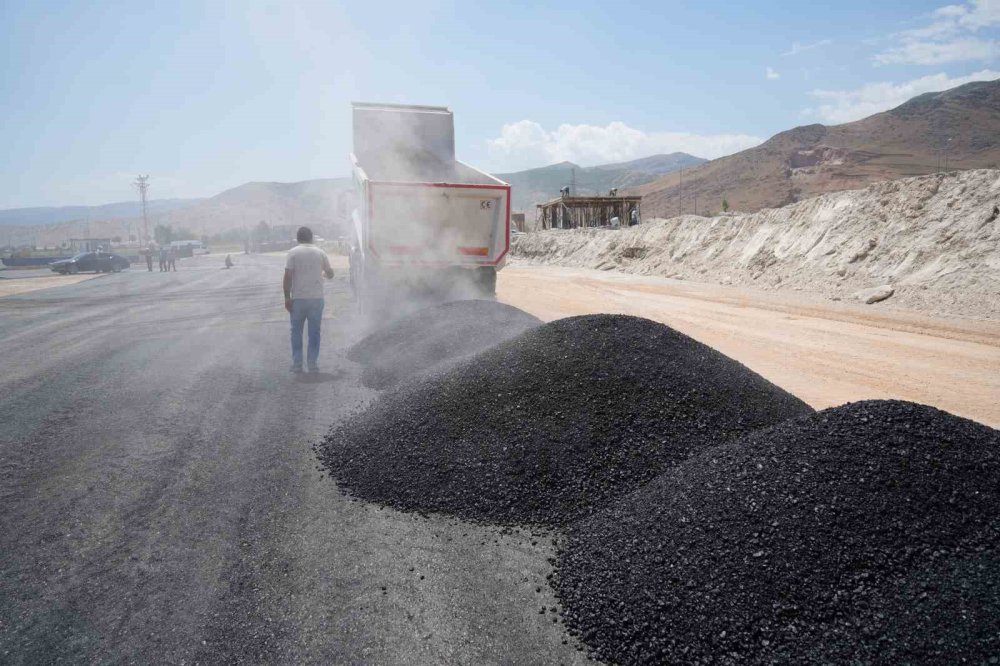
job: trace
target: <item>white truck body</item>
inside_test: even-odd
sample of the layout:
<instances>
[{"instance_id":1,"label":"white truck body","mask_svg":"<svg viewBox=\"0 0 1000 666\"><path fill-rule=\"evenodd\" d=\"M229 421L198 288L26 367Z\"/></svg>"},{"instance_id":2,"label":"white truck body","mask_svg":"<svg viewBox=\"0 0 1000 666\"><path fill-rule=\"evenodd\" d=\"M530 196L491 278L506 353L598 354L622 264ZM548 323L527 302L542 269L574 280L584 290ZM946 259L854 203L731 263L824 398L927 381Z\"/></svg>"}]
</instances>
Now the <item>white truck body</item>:
<instances>
[{"instance_id":1,"label":"white truck body","mask_svg":"<svg viewBox=\"0 0 1000 666\"><path fill-rule=\"evenodd\" d=\"M451 112L443 107L421 107L354 103L354 133L353 174L358 197L352 219L354 227L351 252L352 276L357 291L362 293L404 282L409 283L453 269L476 271L474 280L486 285L486 290L492 292L496 273L504 264L510 248L511 187L502 181L454 159L453 121ZM463 274L451 273L450 281L462 280Z\"/></svg>"}]
</instances>

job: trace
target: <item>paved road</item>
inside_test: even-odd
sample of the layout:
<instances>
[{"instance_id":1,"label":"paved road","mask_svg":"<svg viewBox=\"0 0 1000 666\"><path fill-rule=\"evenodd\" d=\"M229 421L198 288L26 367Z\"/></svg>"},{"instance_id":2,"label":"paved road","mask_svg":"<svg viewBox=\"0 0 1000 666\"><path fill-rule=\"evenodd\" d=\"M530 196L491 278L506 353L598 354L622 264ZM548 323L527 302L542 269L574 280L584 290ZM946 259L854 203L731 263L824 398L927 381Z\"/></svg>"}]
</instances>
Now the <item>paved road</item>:
<instances>
[{"instance_id":1,"label":"paved road","mask_svg":"<svg viewBox=\"0 0 1000 666\"><path fill-rule=\"evenodd\" d=\"M551 663L583 661L549 614L538 610L555 604L545 583L552 542L451 521L406 515L348 500L318 470L310 447L333 421L374 395L359 387L357 367L342 358L354 332L343 278L329 282L320 376L298 379L288 373L287 320L280 301L280 257L238 257L235 270L220 270L217 257L185 260L176 274L131 270L64 287L0 299L0 663L68 663Z\"/></svg>"}]
</instances>

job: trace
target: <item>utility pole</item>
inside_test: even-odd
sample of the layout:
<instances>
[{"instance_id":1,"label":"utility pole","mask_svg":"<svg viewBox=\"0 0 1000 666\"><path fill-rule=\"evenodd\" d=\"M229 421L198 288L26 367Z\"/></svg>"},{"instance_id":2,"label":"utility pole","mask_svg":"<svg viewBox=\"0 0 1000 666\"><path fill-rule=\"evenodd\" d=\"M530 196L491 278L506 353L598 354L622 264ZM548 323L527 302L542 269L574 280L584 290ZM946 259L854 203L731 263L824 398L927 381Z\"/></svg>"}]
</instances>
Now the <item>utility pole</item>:
<instances>
[{"instance_id":1,"label":"utility pole","mask_svg":"<svg viewBox=\"0 0 1000 666\"><path fill-rule=\"evenodd\" d=\"M570 188L571 196L577 196L576 180L575 167L571 169L571 184Z\"/></svg>"},{"instance_id":2,"label":"utility pole","mask_svg":"<svg viewBox=\"0 0 1000 666\"><path fill-rule=\"evenodd\" d=\"M683 186L683 168L679 170L679 180L678 203L678 215L681 215L683 206L682 202Z\"/></svg>"},{"instance_id":3,"label":"utility pole","mask_svg":"<svg viewBox=\"0 0 1000 666\"><path fill-rule=\"evenodd\" d=\"M149 175L138 175L134 184L137 188L140 196L143 227L143 239L140 240L140 246L148 244L149 239L149 235L147 211L147 199L148 181Z\"/></svg>"}]
</instances>

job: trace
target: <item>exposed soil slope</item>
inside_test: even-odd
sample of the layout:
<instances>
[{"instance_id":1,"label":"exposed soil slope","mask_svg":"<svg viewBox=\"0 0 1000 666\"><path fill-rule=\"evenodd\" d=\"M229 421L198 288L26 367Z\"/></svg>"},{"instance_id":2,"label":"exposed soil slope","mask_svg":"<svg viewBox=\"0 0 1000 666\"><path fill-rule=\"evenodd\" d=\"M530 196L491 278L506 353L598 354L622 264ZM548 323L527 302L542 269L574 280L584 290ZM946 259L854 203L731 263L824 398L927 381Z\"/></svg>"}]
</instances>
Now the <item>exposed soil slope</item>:
<instances>
[{"instance_id":1,"label":"exposed soil slope","mask_svg":"<svg viewBox=\"0 0 1000 666\"><path fill-rule=\"evenodd\" d=\"M792 288L818 292L836 299L852 299L861 290L886 285L893 287L893 296L886 303L942 314L1000 319L1000 217L993 212L1000 200L1000 170L990 169L932 175L874 184L861 190L827 194L777 209L707 218L690 215L648 222L636 227L619 230L589 229L529 233L514 240L514 256L542 262L768 288Z\"/></svg>"}]
</instances>

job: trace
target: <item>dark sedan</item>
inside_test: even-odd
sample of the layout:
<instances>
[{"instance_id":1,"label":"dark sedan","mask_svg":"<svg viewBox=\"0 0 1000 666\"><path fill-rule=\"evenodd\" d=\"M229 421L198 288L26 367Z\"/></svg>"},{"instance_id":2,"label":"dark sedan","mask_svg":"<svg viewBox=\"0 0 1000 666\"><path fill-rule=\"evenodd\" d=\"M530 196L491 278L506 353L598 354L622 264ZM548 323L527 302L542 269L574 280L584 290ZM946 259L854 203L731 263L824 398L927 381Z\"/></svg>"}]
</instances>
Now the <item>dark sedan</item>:
<instances>
[{"instance_id":1,"label":"dark sedan","mask_svg":"<svg viewBox=\"0 0 1000 666\"><path fill-rule=\"evenodd\" d=\"M129 261L122 256L105 252L88 252L78 254L71 258L50 263L50 267L52 271L63 274L75 274L82 271L107 272L118 272L130 266Z\"/></svg>"}]
</instances>

